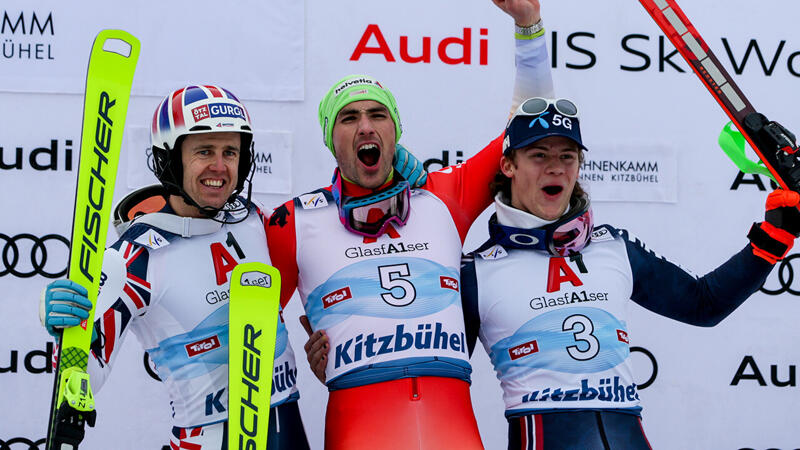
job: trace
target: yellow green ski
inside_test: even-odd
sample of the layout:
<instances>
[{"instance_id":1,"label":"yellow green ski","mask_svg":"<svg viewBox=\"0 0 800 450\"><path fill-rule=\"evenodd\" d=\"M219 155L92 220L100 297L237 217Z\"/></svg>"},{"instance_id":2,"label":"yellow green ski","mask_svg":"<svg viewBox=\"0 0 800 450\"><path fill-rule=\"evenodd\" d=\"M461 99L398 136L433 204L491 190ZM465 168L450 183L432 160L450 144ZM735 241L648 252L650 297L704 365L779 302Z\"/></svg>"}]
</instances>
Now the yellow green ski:
<instances>
[{"instance_id":1,"label":"yellow green ski","mask_svg":"<svg viewBox=\"0 0 800 450\"><path fill-rule=\"evenodd\" d=\"M68 275L69 279L87 288L89 300L95 305L100 284L102 262L111 215L111 207L129 98L136 65L141 45L135 37L121 30L102 30L96 38L92 48L87 72L81 145ZM86 372L94 317L94 305L87 318L78 326L65 329L60 341L56 375L48 425L46 449L51 450L76 450L84 435L84 424L93 426L96 414L88 376Z\"/></svg>"},{"instance_id":2,"label":"yellow green ski","mask_svg":"<svg viewBox=\"0 0 800 450\"><path fill-rule=\"evenodd\" d=\"M262 263L252 262L237 265L234 269L230 286L229 321L229 392L228 450L266 450L268 430L274 356L280 300L280 274L276 268Z\"/></svg>"}]
</instances>

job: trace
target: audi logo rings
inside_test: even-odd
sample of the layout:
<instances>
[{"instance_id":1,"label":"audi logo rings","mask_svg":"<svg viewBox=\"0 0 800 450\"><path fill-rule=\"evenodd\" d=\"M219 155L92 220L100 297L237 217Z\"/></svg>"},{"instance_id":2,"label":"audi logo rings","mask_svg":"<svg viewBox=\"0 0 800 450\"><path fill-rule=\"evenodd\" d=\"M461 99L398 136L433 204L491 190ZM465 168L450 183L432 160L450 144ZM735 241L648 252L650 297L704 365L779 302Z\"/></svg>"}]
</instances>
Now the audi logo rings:
<instances>
[{"instance_id":1,"label":"audi logo rings","mask_svg":"<svg viewBox=\"0 0 800 450\"><path fill-rule=\"evenodd\" d=\"M149 353L145 351L143 355L143 364L146 371L149 376L153 379L159 382L163 382L158 375L155 370L155 365L149 357Z\"/></svg>"},{"instance_id":2,"label":"audi logo rings","mask_svg":"<svg viewBox=\"0 0 800 450\"><path fill-rule=\"evenodd\" d=\"M762 284L760 291L769 295L778 295L787 292L796 296L800 296L800 290L791 289L794 279L794 272L792 262L795 259L800 258L800 254L792 254L781 261L778 267L778 280L780 284L779 288L774 290L765 288Z\"/></svg>"},{"instance_id":3,"label":"audi logo rings","mask_svg":"<svg viewBox=\"0 0 800 450\"><path fill-rule=\"evenodd\" d=\"M13 236L0 233L0 244L3 244L1 259L3 264L0 268L0 277L10 274L20 278L28 278L38 275L48 278L60 278L67 274L68 261L70 242L66 237L56 234L48 234L41 238L29 233L24 233ZM48 256L52 256L56 251L52 246L48 254L48 246L59 245L58 241L64 245L64 264L59 266L64 268L57 271L47 270ZM29 240L32 244L28 257L25 257L27 245L22 243ZM29 263L25 262L27 258Z\"/></svg>"},{"instance_id":4,"label":"audi logo rings","mask_svg":"<svg viewBox=\"0 0 800 450\"><path fill-rule=\"evenodd\" d=\"M652 385L656 378L658 374L658 364L655 357L652 352L642 347L634 346L630 348L630 353L638 352L643 354L648 359L651 364L651 369L648 371L650 375L647 380L642 383L637 383L637 389L642 390L647 388Z\"/></svg>"},{"instance_id":5,"label":"audi logo rings","mask_svg":"<svg viewBox=\"0 0 800 450\"><path fill-rule=\"evenodd\" d=\"M25 437L16 437L6 440L0 438L0 450L37 450L44 447L46 438L41 438L35 441L32 440Z\"/></svg>"}]
</instances>

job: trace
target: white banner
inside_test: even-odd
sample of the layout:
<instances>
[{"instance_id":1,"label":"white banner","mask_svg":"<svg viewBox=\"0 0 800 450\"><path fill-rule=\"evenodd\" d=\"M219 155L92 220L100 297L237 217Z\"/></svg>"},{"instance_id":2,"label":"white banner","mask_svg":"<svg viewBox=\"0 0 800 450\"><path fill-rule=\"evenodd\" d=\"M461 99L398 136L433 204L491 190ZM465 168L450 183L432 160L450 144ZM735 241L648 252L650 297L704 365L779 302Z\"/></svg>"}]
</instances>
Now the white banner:
<instances>
[{"instance_id":1,"label":"white banner","mask_svg":"<svg viewBox=\"0 0 800 450\"><path fill-rule=\"evenodd\" d=\"M87 60L92 41L101 29L114 28L126 30L141 40L141 53L134 80L132 94L162 96L174 89L193 83L218 84L224 86L237 86L236 94L243 99L298 101L304 99L304 3L284 0L236 0L225 3L184 0L174 1L147 0L134 2L89 0L74 2L7 0L0 7L0 34L2 49L0 64L3 80L0 91L16 92L83 93Z\"/></svg>"},{"instance_id":2,"label":"white banner","mask_svg":"<svg viewBox=\"0 0 800 450\"><path fill-rule=\"evenodd\" d=\"M259 199L269 207L330 183L335 160L323 145L317 117L318 102L335 81L352 72L373 75L395 94L404 128L401 142L432 169L466 160L502 131L508 117L513 79L513 21L486 0L471 2L456 0L364 3L356 0L290 2L244 0L231 2L77 2L5 0L0 7L0 139L0 365L0 449L42 448L53 378L44 356L52 339L38 324L38 298L43 287L67 267L64 237L69 236L77 171L86 58L96 30L113 27L126 28L142 40L142 52L129 110L115 202L131 190L157 181L145 166L149 124L159 99L173 88L190 83L218 83L243 98L256 126L255 151L263 153L255 183ZM578 102L584 142L589 149L583 172L592 195L595 221L630 230L655 251L700 275L712 270L746 245L749 225L763 219L764 202L770 185L764 177L740 174L717 147L717 137L727 118L637 1L541 0L557 94ZM635 372L643 407L643 427L654 449L798 449L796 368L800 354L793 345L800 308L800 255L795 248L768 280L765 287L715 328L697 328L663 318L632 303L628 320ZM757 109L798 133L800 128L796 105L800 104L800 40L794 32L800 4L777 0L747 1L678 0L710 46ZM160 449L170 437L170 409L164 388L146 372L144 352L135 339L128 339L108 381L97 395L98 425L88 429L84 449ZM307 338L297 319L303 309L295 297L283 312L298 361L299 404L312 449L322 449L327 391L309 371L302 348ZM505 450L507 428L499 384L480 344L473 358L472 400L484 444L489 450ZM487 235L485 214L470 231L466 247L475 249Z\"/></svg>"},{"instance_id":3,"label":"white banner","mask_svg":"<svg viewBox=\"0 0 800 450\"><path fill-rule=\"evenodd\" d=\"M585 160L581 165L579 180L590 194L592 201L626 201L675 203L677 199L677 159L674 149L667 147L656 147L645 145L636 146L592 147L591 151L585 153Z\"/></svg>"},{"instance_id":4,"label":"white banner","mask_svg":"<svg viewBox=\"0 0 800 450\"><path fill-rule=\"evenodd\" d=\"M254 135L255 149L255 166L253 178L253 192L264 194L290 194L292 190L292 135L288 132L268 132L256 130Z\"/></svg>"}]
</instances>

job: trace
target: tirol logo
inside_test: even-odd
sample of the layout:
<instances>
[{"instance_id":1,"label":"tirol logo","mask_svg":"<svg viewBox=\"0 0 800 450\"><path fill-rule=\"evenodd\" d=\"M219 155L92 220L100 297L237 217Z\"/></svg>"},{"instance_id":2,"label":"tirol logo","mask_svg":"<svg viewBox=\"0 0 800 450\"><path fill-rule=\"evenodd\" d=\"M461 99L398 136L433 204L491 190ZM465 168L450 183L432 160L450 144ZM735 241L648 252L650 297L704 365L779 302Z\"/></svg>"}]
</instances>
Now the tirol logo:
<instances>
[{"instance_id":1,"label":"tirol logo","mask_svg":"<svg viewBox=\"0 0 800 450\"><path fill-rule=\"evenodd\" d=\"M53 50L50 43L33 40L33 36L45 37L45 35L54 36L53 16L51 11L45 18L43 13L19 11L7 11L3 11L2 23L0 21L0 34L4 37L2 45L2 54L5 59L54 60ZM16 36L16 41L11 36Z\"/></svg>"},{"instance_id":2,"label":"tirol logo","mask_svg":"<svg viewBox=\"0 0 800 450\"><path fill-rule=\"evenodd\" d=\"M508 350L511 360L516 360L523 357L539 352L537 340L532 340L525 343L511 348Z\"/></svg>"},{"instance_id":3,"label":"tirol logo","mask_svg":"<svg viewBox=\"0 0 800 450\"><path fill-rule=\"evenodd\" d=\"M451 289L458 292L459 290L458 280L454 278L445 276L440 276L440 284L441 288Z\"/></svg>"},{"instance_id":4,"label":"tirol logo","mask_svg":"<svg viewBox=\"0 0 800 450\"><path fill-rule=\"evenodd\" d=\"M616 331L617 335L617 339L621 342L628 344L630 343L629 340L628 334L627 332L623 330L617 329Z\"/></svg>"},{"instance_id":5,"label":"tirol logo","mask_svg":"<svg viewBox=\"0 0 800 450\"><path fill-rule=\"evenodd\" d=\"M31 169L39 171L56 171L58 170L73 171L73 142L70 138L63 141L63 154L59 149L59 139L51 139L49 145L35 148L29 152L25 152L24 147L16 146L13 150L9 147L5 147L0 146L0 170L23 170L26 166L25 162ZM62 165L59 165L59 154L61 153Z\"/></svg>"},{"instance_id":6,"label":"tirol logo","mask_svg":"<svg viewBox=\"0 0 800 450\"><path fill-rule=\"evenodd\" d=\"M224 103L217 103L208 105L209 112L211 117L234 117L238 118L245 119L244 113L241 107L235 105Z\"/></svg>"},{"instance_id":7,"label":"tirol logo","mask_svg":"<svg viewBox=\"0 0 800 450\"><path fill-rule=\"evenodd\" d=\"M203 105L192 109L192 114L195 122L205 119L210 117L209 109L208 105Z\"/></svg>"},{"instance_id":8,"label":"tirol logo","mask_svg":"<svg viewBox=\"0 0 800 450\"><path fill-rule=\"evenodd\" d=\"M352 298L352 294L349 286L340 289L332 292L322 297L323 307L325 309L343 301L347 300Z\"/></svg>"},{"instance_id":9,"label":"tirol logo","mask_svg":"<svg viewBox=\"0 0 800 450\"><path fill-rule=\"evenodd\" d=\"M220 347L221 345L218 337L219 336L215 335L208 338L192 343L186 344L185 348L189 357L194 357Z\"/></svg>"}]
</instances>

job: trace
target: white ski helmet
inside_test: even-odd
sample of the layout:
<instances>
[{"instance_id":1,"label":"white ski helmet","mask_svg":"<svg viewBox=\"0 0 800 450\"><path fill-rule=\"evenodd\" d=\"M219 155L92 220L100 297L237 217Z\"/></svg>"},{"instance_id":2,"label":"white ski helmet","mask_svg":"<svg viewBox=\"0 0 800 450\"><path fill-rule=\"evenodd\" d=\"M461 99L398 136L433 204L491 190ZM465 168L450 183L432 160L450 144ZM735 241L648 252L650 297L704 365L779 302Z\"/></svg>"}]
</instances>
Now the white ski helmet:
<instances>
[{"instance_id":1,"label":"white ski helmet","mask_svg":"<svg viewBox=\"0 0 800 450\"><path fill-rule=\"evenodd\" d=\"M153 155L153 172L170 194L187 197L182 187L183 171L180 147L183 137L188 135L221 132L239 132L241 136L241 149L236 186L229 201L233 201L243 189L244 183L252 169L254 156L251 148L253 133L249 114L243 104L229 91L221 87L212 85L192 85L174 91L164 98L154 112L151 129L151 143Z\"/></svg>"}]
</instances>

